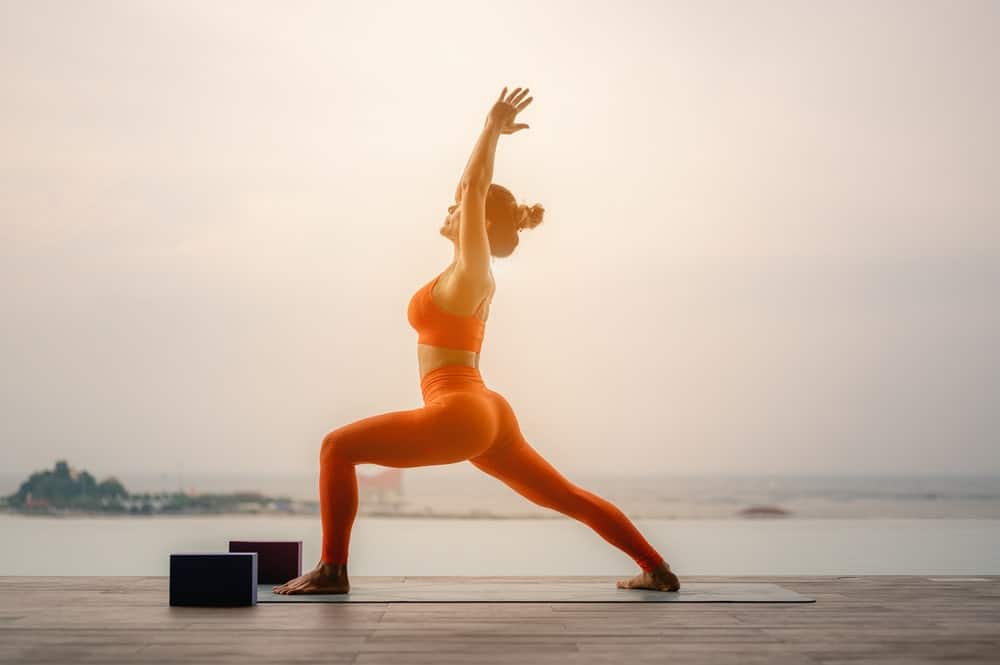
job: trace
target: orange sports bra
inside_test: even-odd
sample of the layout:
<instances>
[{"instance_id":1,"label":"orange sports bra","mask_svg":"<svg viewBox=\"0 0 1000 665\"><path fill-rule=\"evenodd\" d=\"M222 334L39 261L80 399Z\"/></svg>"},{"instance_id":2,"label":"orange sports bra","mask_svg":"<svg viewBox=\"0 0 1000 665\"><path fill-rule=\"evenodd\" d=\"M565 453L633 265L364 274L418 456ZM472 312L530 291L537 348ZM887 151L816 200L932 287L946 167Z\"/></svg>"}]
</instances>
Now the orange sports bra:
<instances>
[{"instance_id":1,"label":"orange sports bra","mask_svg":"<svg viewBox=\"0 0 1000 665\"><path fill-rule=\"evenodd\" d=\"M476 352L480 351L485 330L485 321L475 316L458 316L445 311L434 303L431 296L434 286L442 273L422 287L410 299L407 314L409 323L418 333L418 344L423 344Z\"/></svg>"}]
</instances>

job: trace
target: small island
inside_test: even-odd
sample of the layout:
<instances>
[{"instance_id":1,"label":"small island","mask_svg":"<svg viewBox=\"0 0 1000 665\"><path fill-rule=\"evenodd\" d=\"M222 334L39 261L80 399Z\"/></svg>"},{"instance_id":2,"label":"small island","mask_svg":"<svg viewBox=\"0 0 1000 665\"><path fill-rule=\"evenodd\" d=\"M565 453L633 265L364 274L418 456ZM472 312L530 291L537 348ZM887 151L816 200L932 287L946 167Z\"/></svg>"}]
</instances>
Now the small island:
<instances>
[{"instance_id":1,"label":"small island","mask_svg":"<svg viewBox=\"0 0 1000 665\"><path fill-rule=\"evenodd\" d=\"M238 513L257 514L261 513L318 514L318 502L293 500L287 497L272 498L256 492L222 493L224 494L169 492L132 494L113 476L99 482L86 470L79 471L70 467L64 459L56 462L53 469L33 473L14 494L0 498L0 509L27 514L127 514L140 515L165 514L227 514Z\"/></svg>"},{"instance_id":2,"label":"small island","mask_svg":"<svg viewBox=\"0 0 1000 665\"><path fill-rule=\"evenodd\" d=\"M739 514L744 517L763 517L767 518L776 517L786 517L790 515L790 511L777 506L767 505L754 505L741 510Z\"/></svg>"}]
</instances>

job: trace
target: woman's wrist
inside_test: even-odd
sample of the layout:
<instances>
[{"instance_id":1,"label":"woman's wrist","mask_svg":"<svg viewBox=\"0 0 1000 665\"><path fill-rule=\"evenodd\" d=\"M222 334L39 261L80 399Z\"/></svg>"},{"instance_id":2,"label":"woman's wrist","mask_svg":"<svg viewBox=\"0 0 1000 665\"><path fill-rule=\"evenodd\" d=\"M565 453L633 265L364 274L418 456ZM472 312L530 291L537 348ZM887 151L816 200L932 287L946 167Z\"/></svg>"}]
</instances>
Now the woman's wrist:
<instances>
[{"instance_id":1,"label":"woman's wrist","mask_svg":"<svg viewBox=\"0 0 1000 665\"><path fill-rule=\"evenodd\" d=\"M498 137L501 135L501 124L489 117L488 117L484 125L483 132L492 134Z\"/></svg>"}]
</instances>

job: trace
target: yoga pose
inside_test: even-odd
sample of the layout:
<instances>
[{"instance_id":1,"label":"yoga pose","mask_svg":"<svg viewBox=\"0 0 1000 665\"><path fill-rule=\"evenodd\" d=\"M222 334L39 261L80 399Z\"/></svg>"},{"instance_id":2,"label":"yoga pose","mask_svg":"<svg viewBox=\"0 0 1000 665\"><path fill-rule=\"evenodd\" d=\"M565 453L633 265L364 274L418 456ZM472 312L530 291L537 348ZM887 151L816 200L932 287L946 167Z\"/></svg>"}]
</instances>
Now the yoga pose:
<instances>
[{"instance_id":1,"label":"yoga pose","mask_svg":"<svg viewBox=\"0 0 1000 665\"><path fill-rule=\"evenodd\" d=\"M320 451L320 502L323 533L321 560L313 570L273 589L275 593L347 593L350 588L347 571L349 540L358 505L357 464L366 463L392 467L412 467L469 462L533 502L579 520L631 557L642 570L634 578L617 581L617 587L676 591L681 585L669 566L622 511L608 501L572 483L539 454L523 437L514 412L504 396L486 387L478 369L479 355L494 286L489 257L508 257L518 245L518 231L540 225L544 210L541 205L521 206L507 189L492 182L494 158L499 137L528 128L528 124L514 124L515 116L533 100L519 87L508 95L506 86L492 107L439 232L454 243L454 259L446 269L414 294L408 305L408 321L418 333L418 358L424 407L384 413L343 425L325 436Z\"/></svg>"}]
</instances>

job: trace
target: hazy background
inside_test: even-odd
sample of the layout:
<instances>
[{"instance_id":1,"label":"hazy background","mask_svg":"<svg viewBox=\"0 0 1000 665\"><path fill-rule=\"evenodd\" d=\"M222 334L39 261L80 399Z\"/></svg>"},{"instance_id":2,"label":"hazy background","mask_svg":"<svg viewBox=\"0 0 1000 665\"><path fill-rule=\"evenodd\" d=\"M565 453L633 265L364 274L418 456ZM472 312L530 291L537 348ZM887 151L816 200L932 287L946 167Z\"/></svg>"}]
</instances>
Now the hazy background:
<instances>
[{"instance_id":1,"label":"hazy background","mask_svg":"<svg viewBox=\"0 0 1000 665\"><path fill-rule=\"evenodd\" d=\"M500 140L494 178L525 202L546 205L544 225L523 233L515 256L493 263L497 286L480 362L484 379L513 403L528 441L566 473L1000 473L1000 308L1000 137L1000 4L993 2L355 2L20 2L0 0L0 466L14 474L50 466L57 457L97 474L171 471L312 473L325 432L369 414L421 406L414 333L405 319L409 296L450 262L453 247L437 232L487 112L502 87L529 86L535 101L518 117L532 128Z\"/></svg>"}]
</instances>

